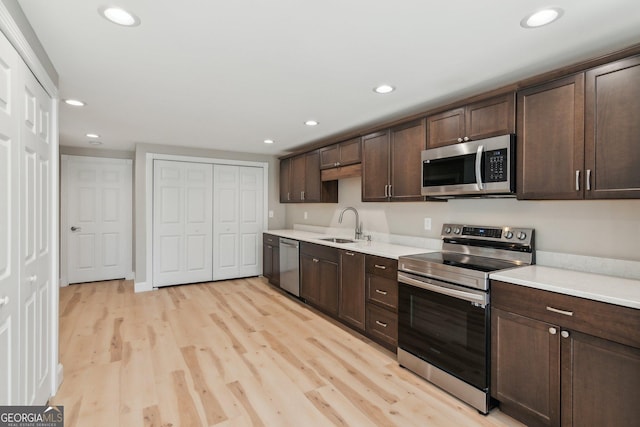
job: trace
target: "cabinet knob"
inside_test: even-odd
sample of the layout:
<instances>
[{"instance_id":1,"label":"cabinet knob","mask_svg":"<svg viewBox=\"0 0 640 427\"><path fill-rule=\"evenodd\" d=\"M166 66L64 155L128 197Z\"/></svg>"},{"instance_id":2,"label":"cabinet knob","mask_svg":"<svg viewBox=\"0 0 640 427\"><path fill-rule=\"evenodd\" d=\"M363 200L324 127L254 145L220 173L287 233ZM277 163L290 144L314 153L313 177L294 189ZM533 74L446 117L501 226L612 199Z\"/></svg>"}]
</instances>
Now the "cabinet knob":
<instances>
[{"instance_id":1,"label":"cabinet knob","mask_svg":"<svg viewBox=\"0 0 640 427\"><path fill-rule=\"evenodd\" d=\"M557 333L557 329L555 327L551 327L549 328L549 332L551 335L555 335Z\"/></svg>"},{"instance_id":2,"label":"cabinet knob","mask_svg":"<svg viewBox=\"0 0 640 427\"><path fill-rule=\"evenodd\" d=\"M0 306L4 305L8 305L9 301L9 296L5 296L4 298L0 298Z\"/></svg>"},{"instance_id":3,"label":"cabinet knob","mask_svg":"<svg viewBox=\"0 0 640 427\"><path fill-rule=\"evenodd\" d=\"M562 331L561 333L561 337L564 338L568 338L570 335L571 334L567 331Z\"/></svg>"},{"instance_id":4,"label":"cabinet knob","mask_svg":"<svg viewBox=\"0 0 640 427\"><path fill-rule=\"evenodd\" d=\"M463 142L463 140L460 136L458 139L457 137L457 142Z\"/></svg>"},{"instance_id":5,"label":"cabinet knob","mask_svg":"<svg viewBox=\"0 0 640 427\"><path fill-rule=\"evenodd\" d=\"M463 138L464 139L462 140L466 142L470 140L470 138L466 136Z\"/></svg>"}]
</instances>

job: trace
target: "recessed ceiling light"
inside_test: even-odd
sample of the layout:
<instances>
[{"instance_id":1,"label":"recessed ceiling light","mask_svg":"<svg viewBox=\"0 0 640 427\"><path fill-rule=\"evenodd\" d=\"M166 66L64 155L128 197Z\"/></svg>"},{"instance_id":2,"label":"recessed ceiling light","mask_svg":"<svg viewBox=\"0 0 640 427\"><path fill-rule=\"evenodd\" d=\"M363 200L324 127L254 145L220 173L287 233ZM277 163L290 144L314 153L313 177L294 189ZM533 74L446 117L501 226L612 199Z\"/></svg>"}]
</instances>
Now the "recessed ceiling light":
<instances>
[{"instance_id":1,"label":"recessed ceiling light","mask_svg":"<svg viewBox=\"0 0 640 427\"><path fill-rule=\"evenodd\" d=\"M119 7L106 6L98 9L101 15L110 21L119 25L126 26L136 26L140 24L140 19L136 16L129 12Z\"/></svg>"},{"instance_id":2,"label":"recessed ceiling light","mask_svg":"<svg viewBox=\"0 0 640 427\"><path fill-rule=\"evenodd\" d=\"M396 88L390 85L384 84L378 86L373 89L376 93L382 94L386 94L394 91L395 89Z\"/></svg>"},{"instance_id":3,"label":"recessed ceiling light","mask_svg":"<svg viewBox=\"0 0 640 427\"><path fill-rule=\"evenodd\" d=\"M97 140L92 140L87 142L90 144L93 145L102 145L102 142Z\"/></svg>"},{"instance_id":4,"label":"recessed ceiling light","mask_svg":"<svg viewBox=\"0 0 640 427\"><path fill-rule=\"evenodd\" d=\"M555 21L561 17L564 13L563 9L555 7L548 8L542 9L528 15L520 21L520 25L524 28L535 28L543 26L551 23Z\"/></svg>"},{"instance_id":5,"label":"recessed ceiling light","mask_svg":"<svg viewBox=\"0 0 640 427\"><path fill-rule=\"evenodd\" d=\"M101 137L97 134L93 133L88 133L87 132L86 137L90 138L94 138L95 139Z\"/></svg>"},{"instance_id":6,"label":"recessed ceiling light","mask_svg":"<svg viewBox=\"0 0 640 427\"><path fill-rule=\"evenodd\" d=\"M67 99L63 101L69 105L79 107L85 106L86 104L82 101L74 99Z\"/></svg>"},{"instance_id":7,"label":"recessed ceiling light","mask_svg":"<svg viewBox=\"0 0 640 427\"><path fill-rule=\"evenodd\" d=\"M316 126L320 123L318 121L314 120L307 120L306 122L305 120L305 125L310 126Z\"/></svg>"},{"instance_id":8,"label":"recessed ceiling light","mask_svg":"<svg viewBox=\"0 0 640 427\"><path fill-rule=\"evenodd\" d=\"M266 144L273 144L274 142L273 140L269 139L265 139L263 142Z\"/></svg>"}]
</instances>

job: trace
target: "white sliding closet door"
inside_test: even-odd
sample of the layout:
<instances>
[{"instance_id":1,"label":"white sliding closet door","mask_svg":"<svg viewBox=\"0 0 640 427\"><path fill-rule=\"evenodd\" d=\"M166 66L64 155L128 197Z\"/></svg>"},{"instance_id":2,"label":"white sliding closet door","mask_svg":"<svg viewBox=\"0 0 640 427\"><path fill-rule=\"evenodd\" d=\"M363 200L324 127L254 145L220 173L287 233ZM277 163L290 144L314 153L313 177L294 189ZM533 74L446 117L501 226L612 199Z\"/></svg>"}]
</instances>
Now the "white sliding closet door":
<instances>
[{"instance_id":1,"label":"white sliding closet door","mask_svg":"<svg viewBox=\"0 0 640 427\"><path fill-rule=\"evenodd\" d=\"M264 205L263 207L263 168L226 165L214 165L214 214L213 218L214 240L213 280L219 280L260 275L261 271L260 258L260 238L263 228Z\"/></svg>"},{"instance_id":2,"label":"white sliding closet door","mask_svg":"<svg viewBox=\"0 0 640 427\"><path fill-rule=\"evenodd\" d=\"M16 95L23 97L25 103L23 111L21 130L22 147L21 156L21 183L20 187L21 209L21 297L21 381L21 400L26 405L44 404L49 397L51 384L50 376L51 336L51 288L50 277L52 257L49 236L51 189L50 174L51 162L50 158L51 130L51 100L32 74L25 72L26 80L21 92Z\"/></svg>"},{"instance_id":3,"label":"white sliding closet door","mask_svg":"<svg viewBox=\"0 0 640 427\"><path fill-rule=\"evenodd\" d=\"M4 37L0 37L0 379L0 406L19 404L20 375L19 338L20 329L19 272L19 222L20 142L20 129L22 108L18 108L21 86L17 78L20 74L16 68L20 60L17 53Z\"/></svg>"},{"instance_id":4,"label":"white sliding closet door","mask_svg":"<svg viewBox=\"0 0 640 427\"><path fill-rule=\"evenodd\" d=\"M168 285L212 281L212 172L213 168L211 164L158 160L154 160L153 236L153 285L156 287Z\"/></svg>"}]
</instances>

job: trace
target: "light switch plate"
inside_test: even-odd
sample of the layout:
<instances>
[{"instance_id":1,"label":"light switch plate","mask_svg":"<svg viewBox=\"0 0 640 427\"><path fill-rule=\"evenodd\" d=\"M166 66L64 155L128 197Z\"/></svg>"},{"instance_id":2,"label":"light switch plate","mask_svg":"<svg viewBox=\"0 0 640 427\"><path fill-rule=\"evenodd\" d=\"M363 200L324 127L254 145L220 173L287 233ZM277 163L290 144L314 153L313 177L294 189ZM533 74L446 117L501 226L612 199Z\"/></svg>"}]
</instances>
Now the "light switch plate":
<instances>
[{"instance_id":1,"label":"light switch plate","mask_svg":"<svg viewBox=\"0 0 640 427\"><path fill-rule=\"evenodd\" d=\"M273 210L269 210L268 212L268 216L269 218L273 218L274 216L274 212Z\"/></svg>"},{"instance_id":2,"label":"light switch plate","mask_svg":"<svg viewBox=\"0 0 640 427\"><path fill-rule=\"evenodd\" d=\"M308 219L308 212L305 211L304 214L304 218L305 220Z\"/></svg>"},{"instance_id":3,"label":"light switch plate","mask_svg":"<svg viewBox=\"0 0 640 427\"><path fill-rule=\"evenodd\" d=\"M432 226L431 222L431 218L424 218L424 230L428 231L431 230Z\"/></svg>"}]
</instances>

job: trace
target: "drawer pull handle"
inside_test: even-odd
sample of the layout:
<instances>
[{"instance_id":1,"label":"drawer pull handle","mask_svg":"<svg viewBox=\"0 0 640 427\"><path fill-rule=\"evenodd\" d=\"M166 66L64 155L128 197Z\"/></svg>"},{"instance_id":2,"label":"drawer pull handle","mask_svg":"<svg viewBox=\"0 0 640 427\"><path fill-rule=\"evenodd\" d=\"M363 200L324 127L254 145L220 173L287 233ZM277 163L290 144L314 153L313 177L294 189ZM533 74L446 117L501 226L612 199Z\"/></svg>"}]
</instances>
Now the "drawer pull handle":
<instances>
[{"instance_id":1,"label":"drawer pull handle","mask_svg":"<svg viewBox=\"0 0 640 427\"><path fill-rule=\"evenodd\" d=\"M374 267L379 269L386 270L386 266L383 265L375 264Z\"/></svg>"},{"instance_id":2,"label":"drawer pull handle","mask_svg":"<svg viewBox=\"0 0 640 427\"><path fill-rule=\"evenodd\" d=\"M320 262L319 261L319 259L315 258L313 258L313 262L316 263Z\"/></svg>"},{"instance_id":3,"label":"drawer pull handle","mask_svg":"<svg viewBox=\"0 0 640 427\"><path fill-rule=\"evenodd\" d=\"M387 291L383 291L383 290L376 289L375 292L382 295L387 295L388 293Z\"/></svg>"},{"instance_id":4,"label":"drawer pull handle","mask_svg":"<svg viewBox=\"0 0 640 427\"><path fill-rule=\"evenodd\" d=\"M388 324L377 320L375 322L376 324L385 328L386 328Z\"/></svg>"},{"instance_id":5,"label":"drawer pull handle","mask_svg":"<svg viewBox=\"0 0 640 427\"><path fill-rule=\"evenodd\" d=\"M548 306L546 306L546 310L552 312L568 316L573 316L573 312L571 311L567 311L558 309Z\"/></svg>"},{"instance_id":6,"label":"drawer pull handle","mask_svg":"<svg viewBox=\"0 0 640 427\"><path fill-rule=\"evenodd\" d=\"M351 252L345 252L346 255L351 256L355 256L355 254Z\"/></svg>"}]
</instances>

